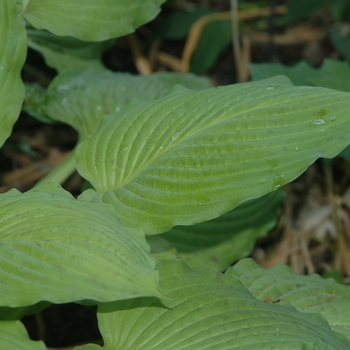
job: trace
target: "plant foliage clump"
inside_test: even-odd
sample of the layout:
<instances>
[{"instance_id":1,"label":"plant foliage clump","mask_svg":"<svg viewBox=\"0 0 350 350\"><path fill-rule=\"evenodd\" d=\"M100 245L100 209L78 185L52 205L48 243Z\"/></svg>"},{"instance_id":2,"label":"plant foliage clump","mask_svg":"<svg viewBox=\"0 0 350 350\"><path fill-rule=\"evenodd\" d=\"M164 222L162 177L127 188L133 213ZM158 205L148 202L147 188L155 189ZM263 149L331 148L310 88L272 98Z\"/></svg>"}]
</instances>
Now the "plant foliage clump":
<instances>
[{"instance_id":1,"label":"plant foliage clump","mask_svg":"<svg viewBox=\"0 0 350 350\"><path fill-rule=\"evenodd\" d=\"M24 315L37 312L52 303L75 302L97 306L98 323L105 349L338 349L350 349L350 308L349 287L315 276L307 277L297 275L283 265L263 270L250 259L243 259L250 253L255 240L274 226L284 196L281 187L296 178L318 158L333 158L350 143L350 97L348 92L313 86L295 86L285 75L216 89L204 78L173 73L157 73L150 76L136 76L108 71L101 63L101 55L114 38L128 34L157 15L164 0L83 0L19 0L1 0L0 5L0 140L1 146L11 133L25 99L24 110L44 122L68 124L79 133L79 142L67 161L90 185L76 198L54 181L45 181L23 194L15 189L0 195L0 349L45 349L44 342L30 340L20 320ZM24 86L20 75L28 46L40 52L58 74L46 89L33 85ZM100 345L88 344L79 349L99 349ZM320 85L311 73L309 85Z\"/></svg>"}]
</instances>

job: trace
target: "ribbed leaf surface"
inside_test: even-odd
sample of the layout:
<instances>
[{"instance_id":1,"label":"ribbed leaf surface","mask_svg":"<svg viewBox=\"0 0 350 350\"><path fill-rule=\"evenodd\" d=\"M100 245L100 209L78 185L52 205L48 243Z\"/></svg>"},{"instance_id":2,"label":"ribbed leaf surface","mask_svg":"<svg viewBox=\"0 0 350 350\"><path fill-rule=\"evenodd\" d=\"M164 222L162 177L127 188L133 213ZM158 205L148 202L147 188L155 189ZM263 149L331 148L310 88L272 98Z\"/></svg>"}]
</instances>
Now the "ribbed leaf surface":
<instances>
[{"instance_id":1,"label":"ribbed leaf surface","mask_svg":"<svg viewBox=\"0 0 350 350\"><path fill-rule=\"evenodd\" d=\"M187 225L205 221L218 216L245 201L277 189L298 176L318 157L333 157L350 142L350 94L322 88L294 87L286 77L277 77L267 80L193 92L179 88L160 100L152 102L137 103L124 109L119 116L108 116L94 135L79 146L76 154L78 172L91 182L95 190L86 191L79 199L112 204L124 223L141 226L147 234L162 233L177 225Z\"/></svg>"},{"instance_id":2,"label":"ribbed leaf surface","mask_svg":"<svg viewBox=\"0 0 350 350\"><path fill-rule=\"evenodd\" d=\"M238 277L241 281L257 299L264 301L268 300L279 305L290 304L298 310L307 313L321 313L327 320L333 331L346 335L350 340L350 286L343 285L339 284L332 279L324 279L317 275L307 276L302 276L295 273L288 267L284 265L277 265L269 269L264 269L260 267L251 259L246 259L241 261L233 267L228 270L227 274L234 275Z\"/></svg>"},{"instance_id":3,"label":"ribbed leaf surface","mask_svg":"<svg viewBox=\"0 0 350 350\"><path fill-rule=\"evenodd\" d=\"M32 0L27 2L26 6L22 12L25 19L37 29L46 29L57 35L69 35L85 41L99 41L106 40L111 38L125 35L133 31L138 27L154 18L160 10L160 5L166 0L98 0Z\"/></svg>"},{"instance_id":4,"label":"ribbed leaf surface","mask_svg":"<svg viewBox=\"0 0 350 350\"><path fill-rule=\"evenodd\" d=\"M149 252L149 248L142 233L137 229L128 229L122 226L113 211L109 210L108 206L99 206L88 203L79 202L57 185L51 183L21 194L16 190L0 195L0 306L16 307L30 305L44 300L59 303L82 300L109 301L137 296L160 296L157 279L158 272L154 270L155 263Z\"/></svg>"},{"instance_id":5,"label":"ribbed leaf surface","mask_svg":"<svg viewBox=\"0 0 350 350\"><path fill-rule=\"evenodd\" d=\"M236 208L212 220L195 225L189 226L176 226L166 233L159 235L163 238L170 242L177 250L178 254L188 265L192 269L202 269L211 267L215 267L222 271L227 269L233 263L243 257L245 257L251 253L256 239L266 234L276 223L280 206L284 198L284 192L281 190L272 192L262 197L245 202Z\"/></svg>"},{"instance_id":6,"label":"ribbed leaf surface","mask_svg":"<svg viewBox=\"0 0 350 350\"><path fill-rule=\"evenodd\" d=\"M1 0L0 3L0 147L11 133L12 128L19 115L24 96L24 87L21 78L21 70L26 56L27 42L25 30L24 26L16 11L16 2L12 0Z\"/></svg>"},{"instance_id":7,"label":"ribbed leaf surface","mask_svg":"<svg viewBox=\"0 0 350 350\"><path fill-rule=\"evenodd\" d=\"M47 348L43 342L30 340L26 330L22 323L19 321L0 321L0 349L7 350L44 350Z\"/></svg>"},{"instance_id":8,"label":"ribbed leaf surface","mask_svg":"<svg viewBox=\"0 0 350 350\"><path fill-rule=\"evenodd\" d=\"M96 131L104 115L117 113L116 118L134 97L143 100L153 100L165 96L175 84L180 84L195 90L210 88L212 86L207 79L197 77L193 75L183 75L172 73L156 73L149 76L138 76L125 73L114 73L108 70L73 70L60 74L54 79L45 93L31 89L27 91L26 109L38 116L44 112L50 119L68 124L77 130L81 140L86 138Z\"/></svg>"},{"instance_id":9,"label":"ribbed leaf surface","mask_svg":"<svg viewBox=\"0 0 350 350\"><path fill-rule=\"evenodd\" d=\"M104 340L104 349L108 350L149 349L147 350L214 349L222 350L229 349L301 349L305 350L318 349L348 349L350 345L349 339L332 331L322 315L301 313L289 306L279 306L256 300L235 276L222 275L213 269L200 272L190 271L181 260L163 260L156 262L160 272L160 282L163 293L172 300L167 301L167 307L163 306L155 298L140 298L103 304L98 307L98 317L100 330Z\"/></svg>"}]
</instances>

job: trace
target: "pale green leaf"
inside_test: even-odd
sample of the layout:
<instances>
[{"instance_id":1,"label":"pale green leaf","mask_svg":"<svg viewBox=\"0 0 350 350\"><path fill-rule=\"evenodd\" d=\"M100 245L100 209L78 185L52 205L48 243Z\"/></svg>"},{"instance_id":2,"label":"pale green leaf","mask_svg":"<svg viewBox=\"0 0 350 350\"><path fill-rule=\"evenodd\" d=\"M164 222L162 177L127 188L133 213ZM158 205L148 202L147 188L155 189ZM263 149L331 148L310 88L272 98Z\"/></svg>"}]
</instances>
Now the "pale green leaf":
<instances>
[{"instance_id":1,"label":"pale green leaf","mask_svg":"<svg viewBox=\"0 0 350 350\"><path fill-rule=\"evenodd\" d=\"M85 139L97 130L103 115L119 112L134 98L145 100L151 100L162 97L168 93L175 84L180 84L192 89L205 89L211 87L209 80L191 75L184 75L173 73L158 73L148 76L138 76L125 73L114 73L108 70L91 70L87 71L73 70L59 74L53 81L45 93L35 90L27 90L25 105L26 110L37 115L45 114L51 120L65 123L76 129L79 133L80 139Z\"/></svg>"},{"instance_id":2,"label":"pale green leaf","mask_svg":"<svg viewBox=\"0 0 350 350\"><path fill-rule=\"evenodd\" d=\"M103 337L105 350L147 349L151 350L210 349L267 349L289 349L317 350L330 349L348 349L350 345L349 339L332 331L322 315L301 313L290 306L279 306L256 300L235 276L223 275L214 269L198 272L190 271L181 260L161 260L156 263L160 273L160 285L166 296L170 299L165 307L156 298L139 298L98 305L99 328Z\"/></svg>"},{"instance_id":3,"label":"pale green leaf","mask_svg":"<svg viewBox=\"0 0 350 350\"><path fill-rule=\"evenodd\" d=\"M73 37L65 36L66 37L57 36L47 31L29 28L27 31L29 47L41 53L44 57L47 65L60 71L68 69L83 69L102 68L103 66L101 59L102 53L113 44L113 40L94 43L81 41Z\"/></svg>"},{"instance_id":4,"label":"pale green leaf","mask_svg":"<svg viewBox=\"0 0 350 350\"><path fill-rule=\"evenodd\" d=\"M22 323L19 321L4 321L0 320L0 349L7 350L44 350L47 348L43 342L30 340L26 330Z\"/></svg>"},{"instance_id":5,"label":"pale green leaf","mask_svg":"<svg viewBox=\"0 0 350 350\"><path fill-rule=\"evenodd\" d=\"M160 5L166 0L58 0L32 0L27 2L26 6L22 9L22 16L37 29L45 29L57 35L64 36L72 36L84 41L101 41L116 37L122 36L134 31L138 27L152 20L160 12Z\"/></svg>"},{"instance_id":6,"label":"pale green leaf","mask_svg":"<svg viewBox=\"0 0 350 350\"><path fill-rule=\"evenodd\" d=\"M295 273L288 267L284 265L277 265L269 269L264 269L260 267L251 259L244 259L228 270L227 274L234 275L238 277L241 281L257 299L264 301L268 300L279 305L291 305L301 312L310 313L320 313L326 318L333 331L346 335L350 340L350 286L342 285L336 282L332 279L324 279L318 275L306 276L302 276Z\"/></svg>"},{"instance_id":7,"label":"pale green leaf","mask_svg":"<svg viewBox=\"0 0 350 350\"><path fill-rule=\"evenodd\" d=\"M0 284L1 306L16 307L31 305L43 300L59 303L82 300L109 301L137 296L160 296L157 279L158 272L154 270L155 261L149 254L149 249L141 230L123 227L114 213L108 206L101 206L79 202L56 184L48 183L22 194L15 189L0 195Z\"/></svg>"},{"instance_id":8,"label":"pale green leaf","mask_svg":"<svg viewBox=\"0 0 350 350\"><path fill-rule=\"evenodd\" d=\"M160 236L170 242L177 250L179 256L188 264L191 269L202 269L211 267L215 267L222 271L226 269L236 261L250 254L253 248L256 239L266 234L276 223L280 206L284 198L284 191L274 191L262 197L245 202L236 208L212 220L195 225L189 226L176 226L168 232Z\"/></svg>"},{"instance_id":9,"label":"pale green leaf","mask_svg":"<svg viewBox=\"0 0 350 350\"><path fill-rule=\"evenodd\" d=\"M212 219L237 206L244 201L258 197L280 187L298 176L319 157L333 157L350 142L350 127L349 120L350 94L322 88L294 87L286 77L276 77L267 80L197 91L179 89L159 100L151 102L137 102L123 110L119 115L106 116L98 131L79 146L76 154L78 172L95 187L81 194L80 200L111 204L126 225L139 225L147 235L165 232L175 225L188 225Z\"/></svg>"},{"instance_id":10,"label":"pale green leaf","mask_svg":"<svg viewBox=\"0 0 350 350\"><path fill-rule=\"evenodd\" d=\"M1 0L0 3L0 148L10 134L13 126L19 115L24 96L24 87L21 78L21 70L25 59L27 47L27 42L25 28L21 20L17 15L16 2L12 0Z\"/></svg>"}]
</instances>

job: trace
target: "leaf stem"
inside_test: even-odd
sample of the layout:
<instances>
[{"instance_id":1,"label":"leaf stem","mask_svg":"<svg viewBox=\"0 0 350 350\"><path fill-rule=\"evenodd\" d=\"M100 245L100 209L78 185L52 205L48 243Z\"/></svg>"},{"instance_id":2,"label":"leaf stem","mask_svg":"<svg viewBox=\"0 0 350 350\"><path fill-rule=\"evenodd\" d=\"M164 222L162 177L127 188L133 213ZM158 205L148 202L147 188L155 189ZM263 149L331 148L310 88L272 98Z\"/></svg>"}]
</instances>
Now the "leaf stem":
<instances>
[{"instance_id":1,"label":"leaf stem","mask_svg":"<svg viewBox=\"0 0 350 350\"><path fill-rule=\"evenodd\" d=\"M242 56L240 47L239 32L238 9L238 0L231 0L231 8L232 30L232 36L233 52L238 82L244 82L244 72Z\"/></svg>"},{"instance_id":2,"label":"leaf stem","mask_svg":"<svg viewBox=\"0 0 350 350\"><path fill-rule=\"evenodd\" d=\"M72 152L55 168L47 175L38 182L34 187L35 187L45 182L51 181L55 182L59 184L63 184L74 172L76 170L75 165L75 150L72 150Z\"/></svg>"}]
</instances>

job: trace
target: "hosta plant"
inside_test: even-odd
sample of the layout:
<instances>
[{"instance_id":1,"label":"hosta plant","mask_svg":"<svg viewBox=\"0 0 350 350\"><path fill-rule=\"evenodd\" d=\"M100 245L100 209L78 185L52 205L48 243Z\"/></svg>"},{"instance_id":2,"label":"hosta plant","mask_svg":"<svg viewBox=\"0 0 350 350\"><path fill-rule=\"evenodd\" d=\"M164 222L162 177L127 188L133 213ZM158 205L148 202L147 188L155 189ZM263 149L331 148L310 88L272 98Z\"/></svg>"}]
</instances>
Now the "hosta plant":
<instances>
[{"instance_id":1,"label":"hosta plant","mask_svg":"<svg viewBox=\"0 0 350 350\"><path fill-rule=\"evenodd\" d=\"M350 349L350 308L349 287L317 276L298 276L283 265L263 270L247 257L256 239L274 226L283 198L282 186L296 178L319 157L332 158L350 143L350 93L323 88L294 86L288 78L281 76L255 82L215 88L204 78L163 73L142 77L108 71L101 63L100 56L113 38L127 34L156 15L163 0L28 0L1 0L0 5L0 135L2 145L8 137L21 109L26 92L20 76L28 45L42 53L46 62L59 72L46 90L32 84L27 86L24 109L42 121L67 123L77 130L80 140L68 161L90 185L77 199L53 181L45 181L23 194L14 189L0 195L0 349L45 349L43 342L30 340L20 320L26 314L37 312L51 304L74 302L97 306L98 323L106 349ZM99 349L100 345L88 344L79 349Z\"/></svg>"}]
</instances>

